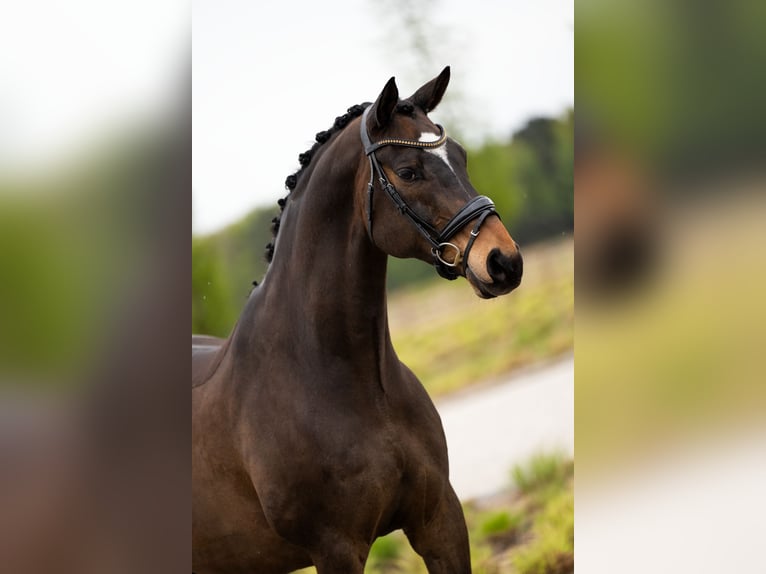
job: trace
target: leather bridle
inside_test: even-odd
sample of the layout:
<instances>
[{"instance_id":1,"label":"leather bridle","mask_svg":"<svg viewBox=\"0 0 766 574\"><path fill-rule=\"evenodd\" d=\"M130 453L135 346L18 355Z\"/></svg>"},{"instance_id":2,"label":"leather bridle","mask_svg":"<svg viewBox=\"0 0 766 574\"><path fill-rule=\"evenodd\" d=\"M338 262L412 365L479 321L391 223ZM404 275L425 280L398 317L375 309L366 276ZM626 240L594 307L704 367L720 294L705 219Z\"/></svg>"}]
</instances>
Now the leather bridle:
<instances>
[{"instance_id":1,"label":"leather bridle","mask_svg":"<svg viewBox=\"0 0 766 574\"><path fill-rule=\"evenodd\" d=\"M384 146L395 146L425 149L434 149L446 144L447 136L443 126L436 124L440 134L437 140L426 142L396 138L385 139L372 143L367 128L367 117L372 106L368 106L362 115L360 127L360 134L365 153L370 161L370 180L368 184L367 205L366 211L368 236L374 245L372 229L373 219L373 206L374 182L376 172L381 186L400 212L408 218L420 233L432 246L431 252L434 257L434 265L439 275L449 280L455 280L460 274L458 270L461 261L467 266L468 256L482 225L488 216L494 214L499 216L491 199L485 196L477 196L464 205L447 223L442 230L438 231L409 206L388 179L374 152ZM463 253L449 240L472 220L478 218L470 234L469 240Z\"/></svg>"}]
</instances>

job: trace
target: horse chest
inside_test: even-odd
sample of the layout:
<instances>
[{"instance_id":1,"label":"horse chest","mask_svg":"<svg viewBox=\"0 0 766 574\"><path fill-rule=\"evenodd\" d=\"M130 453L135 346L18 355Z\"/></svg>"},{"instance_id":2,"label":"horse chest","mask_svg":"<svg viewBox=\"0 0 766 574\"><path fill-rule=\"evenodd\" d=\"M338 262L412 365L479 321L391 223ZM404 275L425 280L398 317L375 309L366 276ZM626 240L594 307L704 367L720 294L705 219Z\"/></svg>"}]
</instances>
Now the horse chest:
<instances>
[{"instance_id":1,"label":"horse chest","mask_svg":"<svg viewBox=\"0 0 766 574\"><path fill-rule=\"evenodd\" d=\"M441 481L446 467L446 448L438 419L425 407L417 416L400 410L386 400L354 405L325 404L320 396L303 396L299 393L290 404L290 415L279 414L273 410L251 420L255 426L251 448L251 474L262 503L273 516L317 515L317 500L321 500L322 513L335 514L338 509L354 507L354 512L367 513L373 518L386 513L418 489L425 488L423 476L436 477Z\"/></svg>"}]
</instances>

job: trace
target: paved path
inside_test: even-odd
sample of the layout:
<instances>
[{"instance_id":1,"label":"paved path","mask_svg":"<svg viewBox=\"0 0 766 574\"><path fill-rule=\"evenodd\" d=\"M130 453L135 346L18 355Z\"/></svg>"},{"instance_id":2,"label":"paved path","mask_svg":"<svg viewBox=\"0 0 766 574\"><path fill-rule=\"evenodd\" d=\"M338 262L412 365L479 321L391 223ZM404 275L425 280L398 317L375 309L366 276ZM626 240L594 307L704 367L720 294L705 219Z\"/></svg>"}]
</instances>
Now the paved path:
<instances>
[{"instance_id":1,"label":"paved path","mask_svg":"<svg viewBox=\"0 0 766 574\"><path fill-rule=\"evenodd\" d=\"M573 359L569 358L553 365L521 375L511 377L505 382L437 402L447 438L450 459L451 481L459 497L463 500L496 493L509 484L511 470L514 464L526 462L534 453L559 449L571 456L574 451L573 408L574 404Z\"/></svg>"}]
</instances>

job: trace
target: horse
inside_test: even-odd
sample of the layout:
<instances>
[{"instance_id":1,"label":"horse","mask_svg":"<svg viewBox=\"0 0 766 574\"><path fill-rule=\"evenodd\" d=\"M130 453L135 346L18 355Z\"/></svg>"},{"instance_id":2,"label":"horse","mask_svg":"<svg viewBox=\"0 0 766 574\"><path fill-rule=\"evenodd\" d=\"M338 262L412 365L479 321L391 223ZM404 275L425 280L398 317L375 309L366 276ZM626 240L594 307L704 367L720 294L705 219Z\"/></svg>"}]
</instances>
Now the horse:
<instances>
[{"instance_id":1,"label":"horse","mask_svg":"<svg viewBox=\"0 0 766 574\"><path fill-rule=\"evenodd\" d=\"M302 167L285 181L289 191L273 224L274 239L267 249L269 265L260 285L253 289L229 338L193 337L192 466L193 485L192 568L196 574L282 573L314 565L319 574L361 574L374 539L401 528L431 574L458 574L471 572L468 534L461 505L449 481L447 445L438 412L416 375L398 360L389 333L385 284L387 257L416 258L433 265L446 280L464 276L480 298L507 294L521 283L523 263L519 248L500 220L491 199L477 194L466 173L466 151L426 116L440 103L451 74L448 66L439 75L402 100L392 76L374 102L351 107L299 159Z\"/></svg>"}]
</instances>

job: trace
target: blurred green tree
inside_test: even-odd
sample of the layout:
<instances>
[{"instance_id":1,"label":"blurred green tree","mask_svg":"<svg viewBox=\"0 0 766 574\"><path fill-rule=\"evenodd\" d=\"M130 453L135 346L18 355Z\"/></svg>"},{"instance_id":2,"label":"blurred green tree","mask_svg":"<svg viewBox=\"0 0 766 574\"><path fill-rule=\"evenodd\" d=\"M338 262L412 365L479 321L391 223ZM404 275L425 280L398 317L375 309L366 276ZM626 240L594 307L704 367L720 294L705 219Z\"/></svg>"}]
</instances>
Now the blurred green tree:
<instances>
[{"instance_id":1,"label":"blurred green tree","mask_svg":"<svg viewBox=\"0 0 766 574\"><path fill-rule=\"evenodd\" d=\"M562 118L534 118L512 136L509 142L491 142L470 153L468 169L472 181L477 190L492 197L507 227L516 240L523 244L527 244L572 231L574 218L573 196L574 128L573 114L570 109Z\"/></svg>"},{"instance_id":2,"label":"blurred green tree","mask_svg":"<svg viewBox=\"0 0 766 574\"><path fill-rule=\"evenodd\" d=\"M213 243L203 238L192 238L192 333L226 336L231 328L232 324L231 318L233 312L225 285L227 280Z\"/></svg>"}]
</instances>

